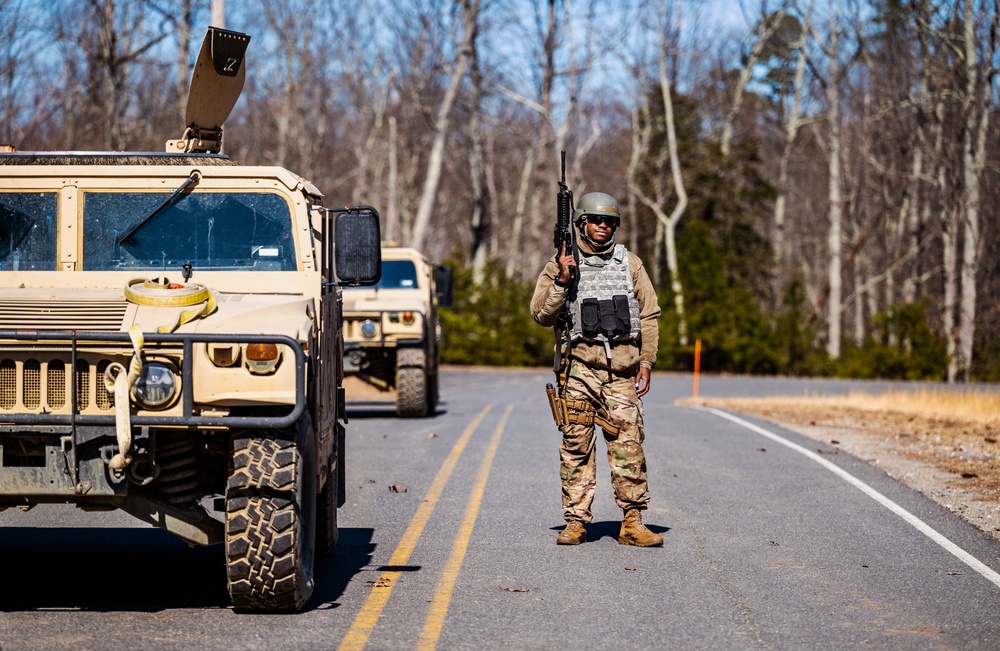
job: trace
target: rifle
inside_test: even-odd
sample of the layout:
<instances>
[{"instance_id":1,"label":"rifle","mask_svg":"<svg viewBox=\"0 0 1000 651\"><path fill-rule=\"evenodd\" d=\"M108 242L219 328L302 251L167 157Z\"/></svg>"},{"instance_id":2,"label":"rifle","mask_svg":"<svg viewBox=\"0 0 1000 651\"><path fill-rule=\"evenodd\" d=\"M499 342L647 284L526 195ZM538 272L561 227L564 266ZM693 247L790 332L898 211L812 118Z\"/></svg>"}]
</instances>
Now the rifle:
<instances>
[{"instance_id":1,"label":"rifle","mask_svg":"<svg viewBox=\"0 0 1000 651\"><path fill-rule=\"evenodd\" d=\"M566 182L565 172L566 158L566 151L561 151L561 178L558 183L559 189L557 196L557 215L554 230L554 247L559 255L562 251L565 244L567 254L575 254L573 236L571 229L571 215L573 207L573 195Z\"/></svg>"},{"instance_id":2,"label":"rifle","mask_svg":"<svg viewBox=\"0 0 1000 651\"><path fill-rule=\"evenodd\" d=\"M569 332L569 318L568 299L560 316L560 322L554 327L556 339L553 368L557 381L557 388L550 383L546 384L546 390L557 426L565 424L565 402L561 400L568 376L569 352L570 347ZM558 183L556 222L554 228L553 243L558 255L562 255L564 248L566 253L576 255L573 233L571 229L571 216L573 208L573 195L566 182L565 172L566 152L561 150L561 177Z\"/></svg>"}]
</instances>

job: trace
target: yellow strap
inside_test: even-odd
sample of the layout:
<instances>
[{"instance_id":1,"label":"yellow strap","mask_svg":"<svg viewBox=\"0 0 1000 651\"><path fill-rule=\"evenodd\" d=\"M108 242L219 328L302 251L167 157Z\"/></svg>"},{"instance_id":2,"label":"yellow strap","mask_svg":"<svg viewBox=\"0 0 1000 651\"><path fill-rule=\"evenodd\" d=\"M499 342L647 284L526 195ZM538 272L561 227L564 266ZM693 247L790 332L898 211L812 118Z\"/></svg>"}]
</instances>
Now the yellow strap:
<instances>
[{"instance_id":1,"label":"yellow strap","mask_svg":"<svg viewBox=\"0 0 1000 651\"><path fill-rule=\"evenodd\" d=\"M158 333L170 333L182 325L200 317L206 316L216 309L216 299L214 294L204 286L196 283L172 284L165 279L163 283L142 279L133 279L128 282L125 288L125 297L134 304L164 307L180 307L204 303L201 308L182 311L173 325L164 325L157 328Z\"/></svg>"},{"instance_id":2,"label":"yellow strap","mask_svg":"<svg viewBox=\"0 0 1000 651\"><path fill-rule=\"evenodd\" d=\"M132 459L129 453L131 447L130 392L140 374L142 366L142 350L144 343L144 336L138 325L134 325L128 330L134 351L127 373L122 365L116 362L109 365L104 373L104 381L106 389L115 396L116 435L119 451L109 462L109 468L118 475L130 464Z\"/></svg>"}]
</instances>

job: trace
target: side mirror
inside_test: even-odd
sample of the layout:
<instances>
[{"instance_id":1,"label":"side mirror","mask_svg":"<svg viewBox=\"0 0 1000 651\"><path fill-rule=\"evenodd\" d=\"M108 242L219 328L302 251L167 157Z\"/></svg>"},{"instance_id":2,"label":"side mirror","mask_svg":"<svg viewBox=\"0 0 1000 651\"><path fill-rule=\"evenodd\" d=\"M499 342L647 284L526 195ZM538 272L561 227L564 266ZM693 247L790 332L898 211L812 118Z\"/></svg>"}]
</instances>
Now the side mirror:
<instances>
[{"instance_id":1,"label":"side mirror","mask_svg":"<svg viewBox=\"0 0 1000 651\"><path fill-rule=\"evenodd\" d=\"M437 265L434 270L436 293L439 305L445 307L449 307L453 305L453 273L451 267L444 265Z\"/></svg>"},{"instance_id":2,"label":"side mirror","mask_svg":"<svg viewBox=\"0 0 1000 651\"><path fill-rule=\"evenodd\" d=\"M381 242L379 216L375 208L368 206L348 206L329 210L325 232L324 260L323 273L329 284L360 286L374 285L381 279ZM330 264L329 253L332 247L334 255L332 269Z\"/></svg>"}]
</instances>

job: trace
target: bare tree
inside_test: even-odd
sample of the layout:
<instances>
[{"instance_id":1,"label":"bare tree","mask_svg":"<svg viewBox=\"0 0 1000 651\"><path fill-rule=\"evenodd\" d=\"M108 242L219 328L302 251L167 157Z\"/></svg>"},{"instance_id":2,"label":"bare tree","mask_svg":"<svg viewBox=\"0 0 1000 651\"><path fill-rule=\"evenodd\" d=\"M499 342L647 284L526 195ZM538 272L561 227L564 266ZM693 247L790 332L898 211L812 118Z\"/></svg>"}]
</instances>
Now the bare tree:
<instances>
[{"instance_id":1,"label":"bare tree","mask_svg":"<svg viewBox=\"0 0 1000 651\"><path fill-rule=\"evenodd\" d=\"M791 46L795 53L796 61L795 72L792 84L792 95L790 107L784 121L783 144L776 187L777 195L774 203L772 244L774 252L774 283L772 287L772 294L777 297L783 282L783 270L785 259L785 226L787 199L789 188L789 167L797 135L803 121L800 116L806 67L806 39L810 29L812 10L811 1L804 14L802 24Z\"/></svg>"},{"instance_id":2,"label":"bare tree","mask_svg":"<svg viewBox=\"0 0 1000 651\"><path fill-rule=\"evenodd\" d=\"M721 137L720 148L724 156L728 158L731 152L731 142L733 134L733 123L742 106L744 93L754 71L771 39L781 26L785 16L784 11L779 10L772 13L768 13L766 0L761 0L761 14L749 53L744 56L742 65L739 71L738 78L734 92L734 96L725 120Z\"/></svg>"},{"instance_id":3,"label":"bare tree","mask_svg":"<svg viewBox=\"0 0 1000 651\"><path fill-rule=\"evenodd\" d=\"M444 148L448 133L450 115L468 64L478 28L479 10L479 0L461 0L463 34L455 49L457 53L455 63L450 75L449 85L439 106L435 122L433 144L429 155L424 185L410 240L411 246L420 249L424 249L424 241L436 199L443 161Z\"/></svg>"},{"instance_id":4,"label":"bare tree","mask_svg":"<svg viewBox=\"0 0 1000 651\"><path fill-rule=\"evenodd\" d=\"M977 275L981 250L981 178L986 162L986 139L990 115L990 103L993 96L993 80L998 70L993 66L997 43L997 32L1000 27L1000 3L993 0L991 9L983 3L983 13L990 13L988 38L981 66L977 59L977 42L976 18L973 0L964 0L963 25L964 56L966 89L962 100L962 111L965 117L965 140L962 158L964 189L964 233L961 268L961 292L958 339L959 369L962 378L967 381L973 353L977 295Z\"/></svg>"},{"instance_id":5,"label":"bare tree","mask_svg":"<svg viewBox=\"0 0 1000 651\"><path fill-rule=\"evenodd\" d=\"M815 41L827 58L827 77L816 76L822 84L827 102L828 192L827 271L828 296L827 301L827 352L833 359L840 356L842 329L842 283L843 193L841 168L842 160L841 113L840 84L841 80L840 45L843 28L841 21L841 0L834 0L828 20L828 42L824 41L814 27L810 29Z\"/></svg>"},{"instance_id":6,"label":"bare tree","mask_svg":"<svg viewBox=\"0 0 1000 651\"><path fill-rule=\"evenodd\" d=\"M662 240L668 268L678 322L677 340L683 346L688 344L687 322L684 304L684 293L681 281L676 246L676 228L687 207L688 198L679 161L671 86L672 82L667 65L667 52L675 38L669 37L670 18L665 11L659 14L661 28L657 58L658 64L658 78L664 115L664 127L667 145L660 151L657 169L662 169L668 160L672 186L661 183L659 178L654 182L657 187L656 197L649 197L637 182L630 188L640 200L656 215L658 221L657 244ZM664 207L671 190L678 198L669 216ZM639 138L641 152L647 149L651 132L647 130Z\"/></svg>"},{"instance_id":7,"label":"bare tree","mask_svg":"<svg viewBox=\"0 0 1000 651\"><path fill-rule=\"evenodd\" d=\"M470 222L471 240L469 256L472 265L474 282L477 286L482 284L489 250L489 239L491 227L491 219L487 173L484 151L482 123L483 97L483 88L484 84L479 55L478 38L479 28L476 20L474 30L467 41L469 64L470 88L470 117L466 127L469 140L469 160L472 200Z\"/></svg>"}]
</instances>

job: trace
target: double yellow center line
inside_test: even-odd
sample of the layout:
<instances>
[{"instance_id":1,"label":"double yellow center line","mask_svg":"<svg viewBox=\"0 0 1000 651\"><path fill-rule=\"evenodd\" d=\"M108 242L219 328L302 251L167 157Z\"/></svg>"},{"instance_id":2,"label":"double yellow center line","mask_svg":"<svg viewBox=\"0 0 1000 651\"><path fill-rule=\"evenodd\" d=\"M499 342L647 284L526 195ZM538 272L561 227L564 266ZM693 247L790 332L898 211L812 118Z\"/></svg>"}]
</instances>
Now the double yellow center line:
<instances>
[{"instance_id":1,"label":"double yellow center line","mask_svg":"<svg viewBox=\"0 0 1000 651\"><path fill-rule=\"evenodd\" d=\"M505 426L514 406L509 406L504 413L494 433L482 463L460 527L436 590L431 609L418 642L418 649L434 649L441 632L455 583L467 549L493 460ZM490 403L477 414L464 431L445 460L390 559L387 564L392 567L401 567L406 565L460 457L473 433L493 407ZM359 651L364 648L391 594L392 588L403 572L392 570L383 573L375 583L382 587L374 588L339 646L339 651Z\"/></svg>"}]
</instances>

